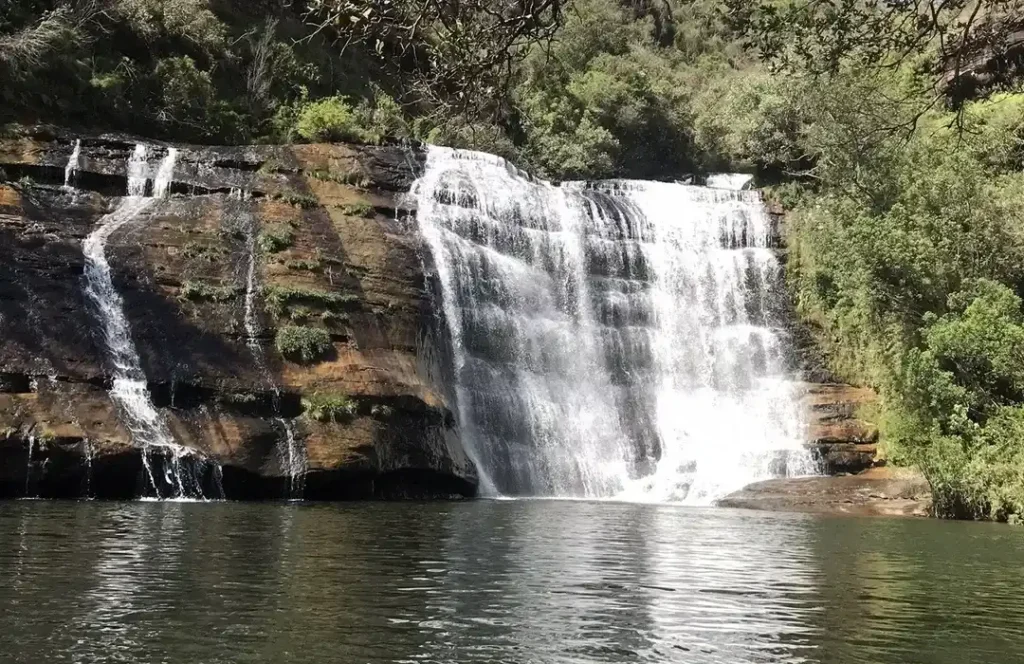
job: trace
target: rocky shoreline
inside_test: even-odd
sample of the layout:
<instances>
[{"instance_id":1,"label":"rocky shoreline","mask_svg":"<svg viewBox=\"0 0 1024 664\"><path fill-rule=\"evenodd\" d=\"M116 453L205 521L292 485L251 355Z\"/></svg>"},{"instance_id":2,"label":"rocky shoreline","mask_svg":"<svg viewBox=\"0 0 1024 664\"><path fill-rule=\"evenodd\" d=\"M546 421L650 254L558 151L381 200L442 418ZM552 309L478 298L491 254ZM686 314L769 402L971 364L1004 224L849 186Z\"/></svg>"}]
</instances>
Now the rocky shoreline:
<instances>
[{"instance_id":1,"label":"rocky shoreline","mask_svg":"<svg viewBox=\"0 0 1024 664\"><path fill-rule=\"evenodd\" d=\"M931 516L931 497L929 485L923 476L915 470L877 467L854 475L775 479L753 484L720 500L719 506L746 509L857 516Z\"/></svg>"}]
</instances>

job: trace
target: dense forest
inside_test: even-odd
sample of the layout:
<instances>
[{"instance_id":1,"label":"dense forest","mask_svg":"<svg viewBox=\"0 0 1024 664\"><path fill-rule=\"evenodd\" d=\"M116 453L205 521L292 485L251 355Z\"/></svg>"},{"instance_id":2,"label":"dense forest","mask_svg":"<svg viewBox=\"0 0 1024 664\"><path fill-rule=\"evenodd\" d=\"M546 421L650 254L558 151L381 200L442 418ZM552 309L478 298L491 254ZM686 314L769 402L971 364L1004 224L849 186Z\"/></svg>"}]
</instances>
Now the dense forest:
<instances>
[{"instance_id":1,"label":"dense forest","mask_svg":"<svg viewBox=\"0 0 1024 664\"><path fill-rule=\"evenodd\" d=\"M40 0L0 0L0 122L8 132L25 123L48 123L87 130L113 130L194 143L418 140L495 152L549 178L625 177L667 178L725 169L750 171L787 209L788 270L798 312L817 337L837 378L876 387L882 397L877 411L886 456L895 463L921 466L931 482L939 515L1016 520L1024 514L1024 69L1024 1L728 0L99 0L65 3Z\"/></svg>"}]
</instances>

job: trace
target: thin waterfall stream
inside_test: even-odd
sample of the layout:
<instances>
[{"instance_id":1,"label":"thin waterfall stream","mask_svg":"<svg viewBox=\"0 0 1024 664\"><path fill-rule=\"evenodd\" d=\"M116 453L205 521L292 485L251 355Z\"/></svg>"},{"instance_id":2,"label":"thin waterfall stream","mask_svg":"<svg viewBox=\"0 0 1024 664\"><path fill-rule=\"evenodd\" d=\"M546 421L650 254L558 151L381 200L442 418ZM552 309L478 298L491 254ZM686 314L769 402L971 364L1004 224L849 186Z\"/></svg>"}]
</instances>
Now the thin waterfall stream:
<instances>
[{"instance_id":1,"label":"thin waterfall stream","mask_svg":"<svg viewBox=\"0 0 1024 664\"><path fill-rule=\"evenodd\" d=\"M256 313L256 306L259 287L258 281L259 267L258 223L248 206L249 197L240 189L231 193L241 206L238 215L245 221L242 225L246 238L247 261L246 266L246 289L244 299L243 324L246 334L246 344L258 369L274 392L275 398L275 409L279 410L280 389L268 368L259 337L261 332ZM292 500L301 500L304 494L305 478L308 468L307 455L304 443L296 436L293 424L287 418L275 416L274 420L285 434L279 438L276 455L279 467L288 477L287 497Z\"/></svg>"},{"instance_id":2,"label":"thin waterfall stream","mask_svg":"<svg viewBox=\"0 0 1024 664\"><path fill-rule=\"evenodd\" d=\"M483 494L602 498L706 504L757 479L813 473L814 466L803 446L803 425L787 363L787 349L780 313L782 287L780 265L769 245L772 224L757 192L640 181L569 182L558 186L528 176L497 156L429 146L424 172L413 188L421 233L434 259L454 355L458 419L469 454L477 465ZM734 188L745 186L747 177L726 175L714 183Z\"/></svg>"},{"instance_id":3,"label":"thin waterfall stream","mask_svg":"<svg viewBox=\"0 0 1024 664\"><path fill-rule=\"evenodd\" d=\"M85 261L85 292L92 305L101 329L112 379L110 394L135 445L141 448L141 457L149 487L159 498L163 497L167 486L174 498L203 498L199 471L204 462L190 450L176 443L166 423L154 405L124 311L124 303L113 284L110 266L106 256L106 245L111 235L127 225L154 204L157 198L145 196L149 180L148 147L141 144L136 146L128 164L128 194L112 212L101 218L95 229L83 242ZM177 150L171 147L159 164L153 184L153 194L163 196L169 192ZM164 472L159 478L154 472L154 459L160 460Z\"/></svg>"}]
</instances>

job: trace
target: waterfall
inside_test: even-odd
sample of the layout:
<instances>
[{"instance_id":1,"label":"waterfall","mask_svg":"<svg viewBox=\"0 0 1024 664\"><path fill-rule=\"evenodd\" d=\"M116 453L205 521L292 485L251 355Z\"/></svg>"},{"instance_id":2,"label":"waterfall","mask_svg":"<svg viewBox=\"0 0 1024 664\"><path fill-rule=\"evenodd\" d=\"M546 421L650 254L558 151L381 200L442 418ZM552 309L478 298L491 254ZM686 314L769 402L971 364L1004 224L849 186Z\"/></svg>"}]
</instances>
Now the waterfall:
<instances>
[{"instance_id":1,"label":"waterfall","mask_svg":"<svg viewBox=\"0 0 1024 664\"><path fill-rule=\"evenodd\" d=\"M307 470L306 448L297 441L292 424L286 418L277 418L285 433L284 444L278 447L279 465L284 469L288 477L288 498L292 500L302 500L304 493L305 478Z\"/></svg>"},{"instance_id":2,"label":"waterfall","mask_svg":"<svg viewBox=\"0 0 1024 664\"><path fill-rule=\"evenodd\" d=\"M710 174L707 179L707 187L734 190L742 190L747 188L753 180L752 176L747 174L729 173Z\"/></svg>"},{"instance_id":3,"label":"waterfall","mask_svg":"<svg viewBox=\"0 0 1024 664\"><path fill-rule=\"evenodd\" d=\"M65 169L64 189L68 190L72 190L72 180L78 170L81 147L81 139L76 139L73 150Z\"/></svg>"},{"instance_id":4,"label":"waterfall","mask_svg":"<svg viewBox=\"0 0 1024 664\"><path fill-rule=\"evenodd\" d=\"M423 174L413 187L420 230L432 256L453 351L458 419L469 454L477 466L484 494L612 498L706 504L757 479L812 471L802 444L802 424L787 371L785 339L778 316L782 290L780 265L769 245L771 225L758 193L653 182L619 181L552 184L529 177L496 156L430 146ZM735 188L746 185L742 175L712 181Z\"/></svg>"},{"instance_id":5,"label":"waterfall","mask_svg":"<svg viewBox=\"0 0 1024 664\"><path fill-rule=\"evenodd\" d=\"M156 198L163 198L169 193L173 180L173 174L178 152L177 148L169 147L167 154L160 164L157 171L153 185L153 196Z\"/></svg>"},{"instance_id":6,"label":"waterfall","mask_svg":"<svg viewBox=\"0 0 1024 664\"><path fill-rule=\"evenodd\" d=\"M25 493L25 498L32 498L34 495L31 489L31 481L33 477L33 460L35 444L36 441L35 436L30 434L28 437L28 449L26 466Z\"/></svg>"},{"instance_id":7,"label":"waterfall","mask_svg":"<svg viewBox=\"0 0 1024 664\"><path fill-rule=\"evenodd\" d=\"M148 151L148 147L143 144L137 144L134 149L133 155L129 159L127 170L127 191L129 198L145 197L146 192L149 168L147 163Z\"/></svg>"},{"instance_id":8,"label":"waterfall","mask_svg":"<svg viewBox=\"0 0 1024 664\"><path fill-rule=\"evenodd\" d=\"M258 291L259 252L258 247L258 222L253 214L246 212L245 225L247 256L243 322L246 333L246 343L259 371L264 374L266 380L275 394L275 410L278 410L280 391L267 366L263 351L259 341L260 330L256 315L256 302ZM292 500L301 500L304 494L305 478L308 469L306 448L296 437L292 423L280 416L276 420L285 434L278 439L277 458L280 469L288 476L288 498ZM246 205L248 198L246 192L239 190L232 190L232 196Z\"/></svg>"},{"instance_id":9,"label":"waterfall","mask_svg":"<svg viewBox=\"0 0 1024 664\"><path fill-rule=\"evenodd\" d=\"M86 499L92 498L92 485L93 463L93 456L94 452L92 444L87 437L83 442L83 446L85 470L85 489L84 494Z\"/></svg>"},{"instance_id":10,"label":"waterfall","mask_svg":"<svg viewBox=\"0 0 1024 664\"><path fill-rule=\"evenodd\" d=\"M141 144L136 146L128 165L128 194L112 212L101 218L96 228L83 242L85 261L85 291L100 324L109 367L113 376L110 396L118 408L135 445L141 448L141 456L149 485L159 498L163 495L162 486L169 486L175 498L203 497L197 472L198 461L187 448L178 445L153 403L124 311L123 300L113 285L110 267L105 254L106 244L112 234L128 224L151 205L155 199L144 197L148 180L147 147ZM155 192L167 193L177 151L170 149L158 168L158 183L154 187ZM158 482L151 462L154 451L163 463L164 472Z\"/></svg>"},{"instance_id":11,"label":"waterfall","mask_svg":"<svg viewBox=\"0 0 1024 664\"><path fill-rule=\"evenodd\" d=\"M255 216L247 211L245 227L247 257L246 274L246 290L244 300L244 312L243 321L246 334L246 344L253 356L260 370L266 373L265 360L259 341L260 330L257 323L255 310L258 287L257 283L259 262L258 251L258 224ZM244 202L249 199L245 191L233 189L232 196L237 196L238 200Z\"/></svg>"}]
</instances>

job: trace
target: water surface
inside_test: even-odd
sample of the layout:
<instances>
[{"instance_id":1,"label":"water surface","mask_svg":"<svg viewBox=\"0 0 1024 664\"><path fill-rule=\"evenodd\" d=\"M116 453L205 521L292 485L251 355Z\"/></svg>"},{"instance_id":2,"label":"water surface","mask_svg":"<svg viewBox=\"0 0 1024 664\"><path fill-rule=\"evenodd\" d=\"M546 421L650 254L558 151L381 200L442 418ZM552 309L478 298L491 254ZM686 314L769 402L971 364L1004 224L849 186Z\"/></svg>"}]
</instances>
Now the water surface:
<instances>
[{"instance_id":1,"label":"water surface","mask_svg":"<svg viewBox=\"0 0 1024 664\"><path fill-rule=\"evenodd\" d=\"M293 504L86 503L21 501L0 503L0 662L148 663L311 662L658 662L983 663L1024 661L1024 532L1009 527L924 520L843 519L645 505L543 501L321 505Z\"/></svg>"}]
</instances>

